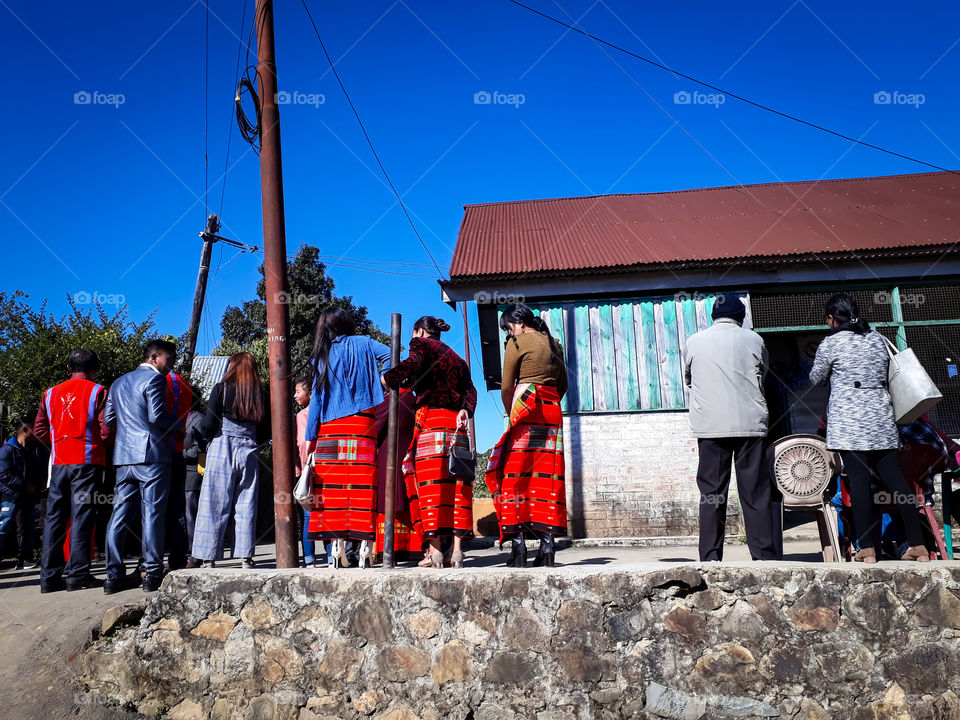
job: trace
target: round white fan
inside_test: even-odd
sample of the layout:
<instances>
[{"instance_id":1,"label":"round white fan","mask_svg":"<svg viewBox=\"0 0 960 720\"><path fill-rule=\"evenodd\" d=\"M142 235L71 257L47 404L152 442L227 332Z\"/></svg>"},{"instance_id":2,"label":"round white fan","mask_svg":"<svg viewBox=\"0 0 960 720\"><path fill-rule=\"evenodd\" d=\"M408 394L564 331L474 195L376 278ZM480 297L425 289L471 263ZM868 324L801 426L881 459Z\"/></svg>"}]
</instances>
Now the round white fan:
<instances>
[{"instance_id":1,"label":"round white fan","mask_svg":"<svg viewBox=\"0 0 960 720\"><path fill-rule=\"evenodd\" d=\"M819 506L824 492L837 470L836 458L833 453L827 451L824 440L816 435L791 435L776 441L770 450L772 457L772 467L776 483L783 495L786 504L795 506L807 504Z\"/></svg>"}]
</instances>

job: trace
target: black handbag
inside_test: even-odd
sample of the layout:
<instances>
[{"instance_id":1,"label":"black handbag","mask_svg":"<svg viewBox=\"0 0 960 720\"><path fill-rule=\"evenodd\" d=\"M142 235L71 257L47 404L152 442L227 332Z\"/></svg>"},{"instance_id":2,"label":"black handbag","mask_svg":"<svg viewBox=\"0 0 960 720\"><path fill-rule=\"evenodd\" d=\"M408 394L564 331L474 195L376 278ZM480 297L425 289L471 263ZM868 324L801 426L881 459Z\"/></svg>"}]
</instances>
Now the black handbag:
<instances>
[{"instance_id":1,"label":"black handbag","mask_svg":"<svg viewBox=\"0 0 960 720\"><path fill-rule=\"evenodd\" d=\"M475 451L470 447L465 448L456 446L456 435L453 444L450 449L448 468L450 477L461 479L471 485L475 479L476 461Z\"/></svg>"}]
</instances>

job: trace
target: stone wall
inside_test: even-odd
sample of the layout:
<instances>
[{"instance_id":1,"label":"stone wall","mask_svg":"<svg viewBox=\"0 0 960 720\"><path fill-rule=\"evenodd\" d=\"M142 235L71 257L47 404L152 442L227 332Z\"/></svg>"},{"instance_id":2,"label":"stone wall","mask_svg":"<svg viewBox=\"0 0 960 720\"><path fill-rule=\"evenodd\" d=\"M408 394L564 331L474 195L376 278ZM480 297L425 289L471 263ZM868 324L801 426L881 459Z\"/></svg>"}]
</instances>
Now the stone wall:
<instances>
[{"instance_id":1,"label":"stone wall","mask_svg":"<svg viewBox=\"0 0 960 720\"><path fill-rule=\"evenodd\" d=\"M298 571L202 571L174 573L144 609L110 613L102 635L81 656L82 676L92 694L150 714L185 720L200 718L430 720L612 720L616 718L686 718L775 717L790 719L960 718L960 570L951 567L762 565L703 565L558 568L554 570L350 571L334 574Z\"/></svg>"},{"instance_id":2,"label":"stone wall","mask_svg":"<svg viewBox=\"0 0 960 720\"><path fill-rule=\"evenodd\" d=\"M698 457L696 441L690 433L688 412L684 411L663 412L601 413L566 416L564 420L565 453L570 534L574 537L640 537L697 535L699 500L696 479ZM739 532L739 517L735 481L731 490L727 529L728 535Z\"/></svg>"}]
</instances>

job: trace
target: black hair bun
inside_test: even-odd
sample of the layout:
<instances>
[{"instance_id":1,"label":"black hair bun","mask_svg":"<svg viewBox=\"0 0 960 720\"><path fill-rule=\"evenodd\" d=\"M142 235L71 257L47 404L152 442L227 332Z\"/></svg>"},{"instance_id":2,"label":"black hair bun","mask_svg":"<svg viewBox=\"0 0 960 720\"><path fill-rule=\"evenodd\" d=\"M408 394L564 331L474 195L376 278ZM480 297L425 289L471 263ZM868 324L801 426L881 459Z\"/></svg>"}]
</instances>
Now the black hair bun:
<instances>
[{"instance_id":1,"label":"black hair bun","mask_svg":"<svg viewBox=\"0 0 960 720\"><path fill-rule=\"evenodd\" d=\"M442 332L446 332L450 330L450 325L445 321L441 319L438 319L437 324L438 329Z\"/></svg>"}]
</instances>

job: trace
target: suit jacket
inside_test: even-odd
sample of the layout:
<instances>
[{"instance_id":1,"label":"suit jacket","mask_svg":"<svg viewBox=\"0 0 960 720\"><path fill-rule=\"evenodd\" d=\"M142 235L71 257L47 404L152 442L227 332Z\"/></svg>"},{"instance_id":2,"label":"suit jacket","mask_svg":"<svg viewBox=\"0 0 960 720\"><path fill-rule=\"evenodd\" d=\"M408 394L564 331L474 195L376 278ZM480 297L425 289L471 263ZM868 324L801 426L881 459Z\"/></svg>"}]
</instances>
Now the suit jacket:
<instances>
[{"instance_id":1,"label":"suit jacket","mask_svg":"<svg viewBox=\"0 0 960 720\"><path fill-rule=\"evenodd\" d=\"M171 431L182 428L182 421L165 411L166 384L164 375L145 365L141 365L137 369L118 378L110 388L104 417L108 425L116 428L113 462L116 466L138 464L169 464L171 460L171 449L167 436Z\"/></svg>"}]
</instances>

